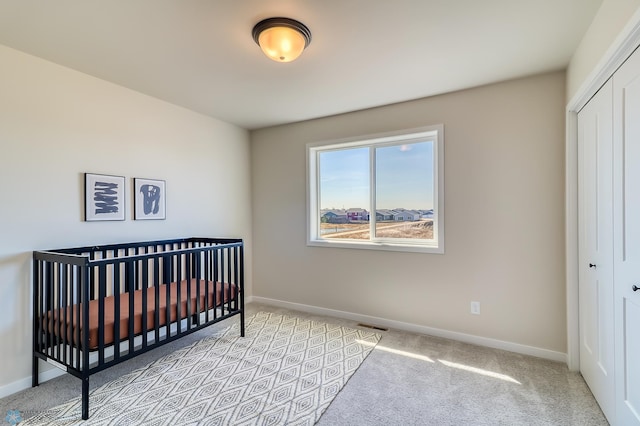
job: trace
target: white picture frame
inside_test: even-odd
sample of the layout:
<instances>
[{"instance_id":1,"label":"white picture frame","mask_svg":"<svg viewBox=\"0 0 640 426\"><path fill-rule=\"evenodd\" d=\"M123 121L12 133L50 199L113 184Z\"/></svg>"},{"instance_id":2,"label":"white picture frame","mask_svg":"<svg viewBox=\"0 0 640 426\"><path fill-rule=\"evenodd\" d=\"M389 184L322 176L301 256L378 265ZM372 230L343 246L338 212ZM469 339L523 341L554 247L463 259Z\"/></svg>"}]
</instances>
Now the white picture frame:
<instances>
[{"instance_id":1,"label":"white picture frame","mask_svg":"<svg viewBox=\"0 0 640 426\"><path fill-rule=\"evenodd\" d=\"M139 178L134 178L134 220L162 220L166 219L166 182L163 180Z\"/></svg>"},{"instance_id":2,"label":"white picture frame","mask_svg":"<svg viewBox=\"0 0 640 426\"><path fill-rule=\"evenodd\" d=\"M125 177L121 176L105 175L101 174L85 173L85 221L125 221Z\"/></svg>"}]
</instances>

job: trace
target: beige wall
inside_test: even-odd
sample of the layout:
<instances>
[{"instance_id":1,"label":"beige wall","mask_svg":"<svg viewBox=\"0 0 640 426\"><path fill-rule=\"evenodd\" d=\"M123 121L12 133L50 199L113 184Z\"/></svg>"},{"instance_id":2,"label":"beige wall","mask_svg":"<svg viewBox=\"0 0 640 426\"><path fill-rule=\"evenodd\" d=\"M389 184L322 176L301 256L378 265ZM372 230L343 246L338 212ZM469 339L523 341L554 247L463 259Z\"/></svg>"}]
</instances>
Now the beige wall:
<instances>
[{"instance_id":1,"label":"beige wall","mask_svg":"<svg viewBox=\"0 0 640 426\"><path fill-rule=\"evenodd\" d=\"M249 265L251 249L249 134L245 130L5 47L0 46L0 295L0 396L29 383L31 371L30 257L32 250L104 243L194 236L241 237L246 239ZM123 222L83 222L83 172L123 175L127 178L127 220ZM163 221L132 221L132 177L159 178L167 181L167 219Z\"/></svg>"},{"instance_id":2,"label":"beige wall","mask_svg":"<svg viewBox=\"0 0 640 426\"><path fill-rule=\"evenodd\" d=\"M251 135L254 261L254 295L261 297L366 315L526 345L566 353L563 208L564 200L564 115L565 73L559 72L349 114L254 131ZM445 201L446 251L444 255L314 247L306 246L305 193L305 147L306 143L429 125L444 123L445 143ZM469 312L471 300L481 301L482 314L476 317Z\"/></svg>"},{"instance_id":3,"label":"beige wall","mask_svg":"<svg viewBox=\"0 0 640 426\"><path fill-rule=\"evenodd\" d=\"M640 0L604 0L592 23L573 56L567 71L567 101L571 99L589 76L624 27L640 7Z\"/></svg>"}]
</instances>

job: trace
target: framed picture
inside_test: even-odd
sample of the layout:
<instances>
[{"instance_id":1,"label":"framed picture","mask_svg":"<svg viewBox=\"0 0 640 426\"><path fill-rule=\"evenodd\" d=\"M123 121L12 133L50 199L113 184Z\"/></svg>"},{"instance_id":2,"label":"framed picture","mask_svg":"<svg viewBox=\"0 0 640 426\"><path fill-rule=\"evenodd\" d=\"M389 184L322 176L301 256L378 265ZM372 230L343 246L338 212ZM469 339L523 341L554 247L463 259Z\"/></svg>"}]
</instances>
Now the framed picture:
<instances>
[{"instance_id":1,"label":"framed picture","mask_svg":"<svg viewBox=\"0 0 640 426\"><path fill-rule=\"evenodd\" d=\"M134 178L134 191L135 195L134 212L135 220L161 220L166 219L166 185L164 180L154 180L150 179Z\"/></svg>"},{"instance_id":2,"label":"framed picture","mask_svg":"<svg viewBox=\"0 0 640 426\"><path fill-rule=\"evenodd\" d=\"M97 174L85 173L85 221L121 221L125 220L125 178L121 176L114 176Z\"/></svg>"}]
</instances>

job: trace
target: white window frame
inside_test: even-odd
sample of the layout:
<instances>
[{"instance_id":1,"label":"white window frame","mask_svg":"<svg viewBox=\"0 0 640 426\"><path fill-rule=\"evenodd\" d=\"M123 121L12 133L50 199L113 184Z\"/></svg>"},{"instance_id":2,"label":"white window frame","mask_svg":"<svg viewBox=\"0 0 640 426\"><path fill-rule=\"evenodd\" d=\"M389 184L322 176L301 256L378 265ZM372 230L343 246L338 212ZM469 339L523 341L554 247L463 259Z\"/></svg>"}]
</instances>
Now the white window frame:
<instances>
[{"instance_id":1,"label":"white window frame","mask_svg":"<svg viewBox=\"0 0 640 426\"><path fill-rule=\"evenodd\" d=\"M361 137L311 143L307 144L307 245L322 247L400 251L444 254L444 128L442 124L423 127L395 132L370 135ZM389 239L377 238L370 240L342 240L324 239L320 237L319 184L320 180L318 162L320 153L329 150L353 148L364 146L375 146L394 145L400 143L420 142L427 140L433 140L434 176L434 187L433 226L434 240ZM372 169L370 179L371 205L365 208L369 211L375 204L375 170ZM370 210L370 226L372 231L370 235L374 235L376 212ZM373 157L375 150L370 150Z\"/></svg>"}]
</instances>

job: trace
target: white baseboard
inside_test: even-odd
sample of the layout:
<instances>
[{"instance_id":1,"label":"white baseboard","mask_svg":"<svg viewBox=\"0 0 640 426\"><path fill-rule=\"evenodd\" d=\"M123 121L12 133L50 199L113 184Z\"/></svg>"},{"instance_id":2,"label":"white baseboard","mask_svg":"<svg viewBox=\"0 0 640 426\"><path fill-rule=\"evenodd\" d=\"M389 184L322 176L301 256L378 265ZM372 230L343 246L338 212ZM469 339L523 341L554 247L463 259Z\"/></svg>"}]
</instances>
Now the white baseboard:
<instances>
[{"instance_id":1,"label":"white baseboard","mask_svg":"<svg viewBox=\"0 0 640 426\"><path fill-rule=\"evenodd\" d=\"M32 384L32 376L27 377L0 387L0 399L26 389L30 388ZM51 368L47 370L39 373L39 383L43 383L47 381L60 376L66 374L66 372L60 369L56 368ZM40 368L41 368L45 365L41 361Z\"/></svg>"},{"instance_id":2,"label":"white baseboard","mask_svg":"<svg viewBox=\"0 0 640 426\"><path fill-rule=\"evenodd\" d=\"M567 363L567 354L540 348L494 339L434 328L420 325L360 314L319 307L256 296L249 297L247 303L253 302L305 312L318 315L331 316L379 326L450 339L463 342L512 352L560 362Z\"/></svg>"}]
</instances>

